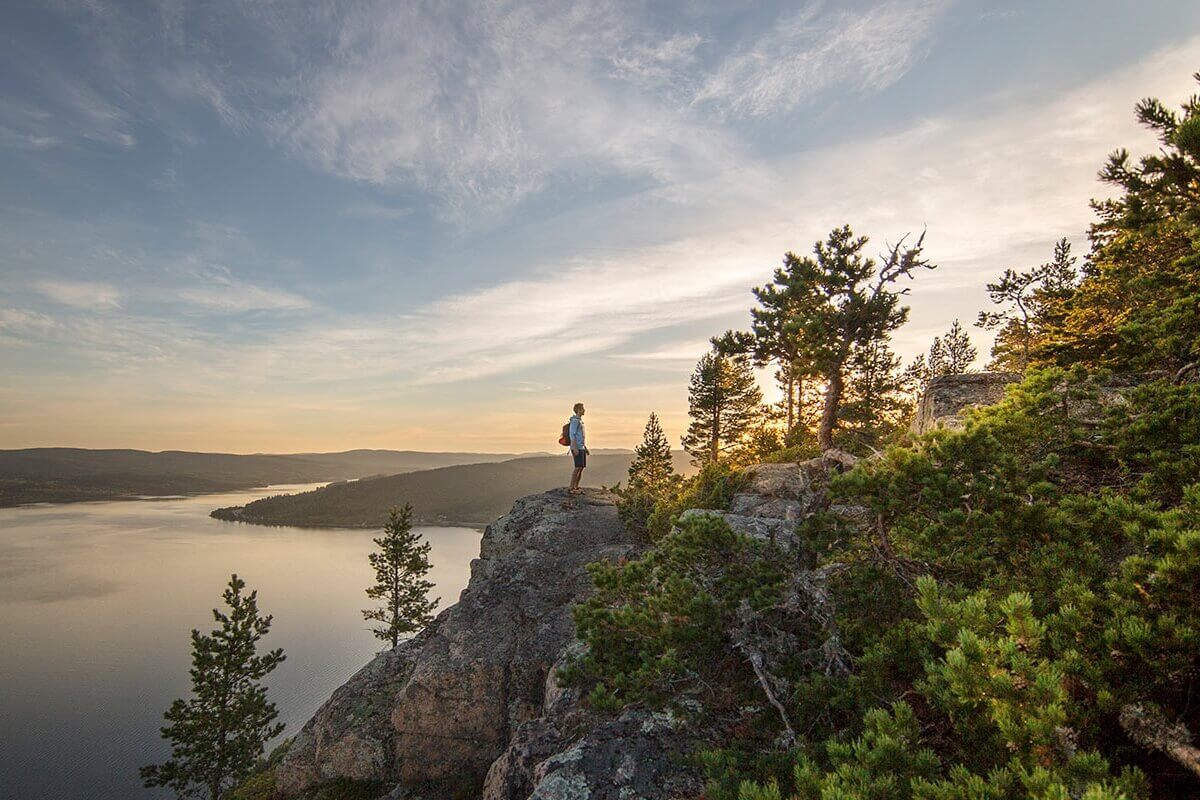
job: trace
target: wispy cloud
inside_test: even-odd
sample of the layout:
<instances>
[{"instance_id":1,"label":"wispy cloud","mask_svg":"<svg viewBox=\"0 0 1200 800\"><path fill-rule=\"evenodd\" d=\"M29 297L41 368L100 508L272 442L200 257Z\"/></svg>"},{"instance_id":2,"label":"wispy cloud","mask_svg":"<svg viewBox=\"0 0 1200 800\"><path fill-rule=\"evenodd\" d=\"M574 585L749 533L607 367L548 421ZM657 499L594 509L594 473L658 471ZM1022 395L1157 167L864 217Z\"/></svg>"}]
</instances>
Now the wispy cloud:
<instances>
[{"instance_id":1,"label":"wispy cloud","mask_svg":"<svg viewBox=\"0 0 1200 800\"><path fill-rule=\"evenodd\" d=\"M1010 264L1043 259L1056 237L1082 233L1090 217L1085 198L1100 191L1094 171L1113 144L1149 145L1128 109L1148 89L1165 96L1186 94L1192 42L1113 75L1106 75L1050 101L930 120L883 138L838 144L776 161L770 176L737 182L743 191L733 199L721 190L736 182L725 174L619 202L588 222L606 230L611 220L631 218L647 203L673 217L680 206L688 212L655 243L636 247L608 243L591 255L540 261L521 276L461 291L395 316L334 314L287 288L255 285L219 266L233 258L255 258L253 247L235 227L196 226L190 238L196 247L174 264L182 282L157 298L232 313L258 309L290 312L287 325L249 340L222 340L221 371L234 364L246 383L309 382L336 385L369 377L410 386L468 381L542 367L570 357L614 351L619 362L676 364L683 371L697 355L692 348L638 348L651 332L710 325L714 334L730 324L744 324L750 286L764 282L785 249L804 250L834 225L847 221L875 236L874 247L929 222L928 252L941 268L922 279L914 295L913 341L900 337L901 349L915 353L926 345L915 337L945 324L945 304L961 309L983 305L982 282ZM146 321L148 341L167 340L173 327L191 323L184 319ZM214 333L182 328L181 339L201 343ZM200 351L181 346L173 358L205 360ZM105 345L97 327L82 340L102 350ZM20 319L9 326L31 330L44 322Z\"/></svg>"},{"instance_id":2,"label":"wispy cloud","mask_svg":"<svg viewBox=\"0 0 1200 800\"><path fill-rule=\"evenodd\" d=\"M54 280L43 280L34 285L35 290L58 303L76 308L98 310L112 309L120 306L120 291L110 284L89 282L77 282Z\"/></svg>"},{"instance_id":3,"label":"wispy cloud","mask_svg":"<svg viewBox=\"0 0 1200 800\"><path fill-rule=\"evenodd\" d=\"M784 249L805 250L835 225L848 221L874 237L873 248L929 224L928 252L940 269L922 277L911 299L915 322L897 341L905 355L925 349L924 333L948 325L947 305L966 317L986 303L982 284L1007 266L1044 260L1055 238L1082 235L1091 217L1086 198L1103 192L1094 172L1114 143L1147 148L1153 143L1132 118L1131 105L1149 86L1165 96L1185 95L1192 44L1159 54L1117 75L1107 75L1047 102L999 109L990 114L948 115L880 139L837 145L779 160L773 180L752 183L734 206L701 183L688 187L709 200L687 222L688 233L663 244L614 252L607 257L544 265L538 275L458 294L418 310L392 330L393 340L379 356L416 382L467 380L580 354L619 349L625 361L639 360L636 344L645 334L710 319L717 334L723 322L743 316L751 301L748 287L766 281ZM702 350L652 349L640 358L690 364ZM614 215L630 215L639 198Z\"/></svg>"},{"instance_id":4,"label":"wispy cloud","mask_svg":"<svg viewBox=\"0 0 1200 800\"><path fill-rule=\"evenodd\" d=\"M370 184L421 190L435 199L435 213L464 225L496 220L544 191L616 179L661 186L703 179L749 161L743 140L725 124L733 118L780 116L832 90L867 92L887 87L919 59L948 0L876 0L852 7L814 2L770 20L768 11L757 13L758 33L743 43L714 29L721 17L695 7L682 14L666 14L635 4L596 0L567 4L543 0L490 3L399 4L383 0L317 6L298 14L293 6L220 2L182 16L175 4L163 4L158 15L134 15L104 4L84 4L76 15L82 27L97 30L96 46L119 90L144 97L153 90L172 103L203 103L230 130L262 132L288 152L332 175ZM54 92L96 140L131 148L135 142L130 114L80 80L61 82ZM26 147L58 140L60 130L26 130L1 121L20 135L5 138ZM146 102L142 111L164 129L174 129L161 103ZM222 41L252 42L253 60ZM148 39L163 59L148 62L140 53Z\"/></svg>"},{"instance_id":5,"label":"wispy cloud","mask_svg":"<svg viewBox=\"0 0 1200 800\"><path fill-rule=\"evenodd\" d=\"M358 218L389 221L400 221L410 216L417 210L412 206L392 206L370 201L363 201L349 206L342 211L345 215Z\"/></svg>"},{"instance_id":6,"label":"wispy cloud","mask_svg":"<svg viewBox=\"0 0 1200 800\"><path fill-rule=\"evenodd\" d=\"M630 352L614 353L610 357L616 360L637 365L660 367L665 364L693 364L712 348L709 339L690 339L671 343L655 348L641 349Z\"/></svg>"},{"instance_id":7,"label":"wispy cloud","mask_svg":"<svg viewBox=\"0 0 1200 800\"><path fill-rule=\"evenodd\" d=\"M296 311L310 308L312 304L305 298L288 291L259 286L235 280L227 280L206 286L181 288L175 294L175 298L184 303L198 306L207 310L223 312L275 311Z\"/></svg>"},{"instance_id":8,"label":"wispy cloud","mask_svg":"<svg viewBox=\"0 0 1200 800\"><path fill-rule=\"evenodd\" d=\"M41 101L37 104L0 95L0 145L45 149L61 145L92 142L127 150L136 146L137 140L133 132L134 120L132 115L92 86L85 78L65 73L36 56L26 67L30 74L27 80L42 87Z\"/></svg>"},{"instance_id":9,"label":"wispy cloud","mask_svg":"<svg viewBox=\"0 0 1200 800\"><path fill-rule=\"evenodd\" d=\"M627 81L652 91L665 93L669 99L683 99L694 90L698 79L700 60L697 51L706 40L698 32L683 32L648 42L635 43L609 55L612 66L611 73L617 79Z\"/></svg>"},{"instance_id":10,"label":"wispy cloud","mask_svg":"<svg viewBox=\"0 0 1200 800\"><path fill-rule=\"evenodd\" d=\"M724 116L762 117L791 111L834 87L856 92L877 92L897 81L919 59L931 40L934 26L950 5L950 0L891 0L865 9L829 11L820 3L812 3L782 21L743 51L728 57L697 92L694 102L699 106L712 105Z\"/></svg>"},{"instance_id":11,"label":"wispy cloud","mask_svg":"<svg viewBox=\"0 0 1200 800\"><path fill-rule=\"evenodd\" d=\"M452 217L509 208L548 185L553 178L584 171L672 179L737 152L733 141L687 118L682 109L665 107L638 88L671 81L699 42L695 35L683 34L653 42L634 39L627 19L604 4L515 3L474 5L469 14L451 4L426 6L367 3L343 20L333 57L298 82L296 103L274 127L275 135L289 150L335 174L374 184L413 183L440 198L443 210Z\"/></svg>"},{"instance_id":12,"label":"wispy cloud","mask_svg":"<svg viewBox=\"0 0 1200 800\"><path fill-rule=\"evenodd\" d=\"M209 106L223 124L236 131L244 131L249 125L247 114L237 107L236 99L241 93L222 84L223 76L214 68L188 62L162 71L159 76L160 83L169 96L178 99L196 99Z\"/></svg>"}]
</instances>

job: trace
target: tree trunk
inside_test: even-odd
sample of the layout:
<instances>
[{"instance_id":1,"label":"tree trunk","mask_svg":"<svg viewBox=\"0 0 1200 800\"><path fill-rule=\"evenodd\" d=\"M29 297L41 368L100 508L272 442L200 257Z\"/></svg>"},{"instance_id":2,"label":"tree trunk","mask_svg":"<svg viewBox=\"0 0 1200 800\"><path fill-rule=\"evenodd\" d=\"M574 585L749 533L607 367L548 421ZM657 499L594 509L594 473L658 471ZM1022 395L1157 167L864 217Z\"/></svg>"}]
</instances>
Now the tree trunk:
<instances>
[{"instance_id":1,"label":"tree trunk","mask_svg":"<svg viewBox=\"0 0 1200 800\"><path fill-rule=\"evenodd\" d=\"M787 413L787 425L786 432L790 435L794 427L795 393L795 386L796 382L795 378L791 375L789 370L786 387L787 395L786 405Z\"/></svg>"},{"instance_id":2,"label":"tree trunk","mask_svg":"<svg viewBox=\"0 0 1200 800\"><path fill-rule=\"evenodd\" d=\"M720 448L720 409L718 405L714 405L712 416L712 425L710 441L710 452L711 462L715 463L719 460Z\"/></svg>"},{"instance_id":3,"label":"tree trunk","mask_svg":"<svg viewBox=\"0 0 1200 800\"><path fill-rule=\"evenodd\" d=\"M824 451L833 448L833 431L836 424L839 407L843 389L843 378L840 368L833 371L830 375L825 395L818 435L819 448Z\"/></svg>"}]
</instances>

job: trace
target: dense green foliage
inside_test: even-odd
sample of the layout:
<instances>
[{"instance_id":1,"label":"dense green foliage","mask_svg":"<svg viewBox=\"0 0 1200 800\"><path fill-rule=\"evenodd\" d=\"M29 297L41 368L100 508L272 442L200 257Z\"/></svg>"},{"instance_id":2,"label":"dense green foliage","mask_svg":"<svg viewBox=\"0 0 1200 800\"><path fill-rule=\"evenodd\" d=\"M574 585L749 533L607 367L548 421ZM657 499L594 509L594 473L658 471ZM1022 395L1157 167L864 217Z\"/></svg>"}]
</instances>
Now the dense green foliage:
<instances>
[{"instance_id":1,"label":"dense green foliage","mask_svg":"<svg viewBox=\"0 0 1200 800\"><path fill-rule=\"evenodd\" d=\"M234 574L222 596L228 611L212 610L219 627L208 635L192 630L192 698L176 700L164 715L169 724L162 728L162 736L171 742L171 758L164 763L140 768L145 787L167 787L180 796L223 800L232 789L250 777L267 741L282 733L284 725L274 722L278 715L275 705L267 701L267 689L259 682L286 658L280 649L257 655L257 643L269 632L272 616L259 617L256 592L242 593L246 583Z\"/></svg>"},{"instance_id":2,"label":"dense green foliage","mask_svg":"<svg viewBox=\"0 0 1200 800\"><path fill-rule=\"evenodd\" d=\"M695 474L677 484L654 504L645 522L644 531L651 540L660 539L668 533L684 510L695 508L704 509L727 509L742 483L742 478L736 467L726 462L718 462L705 465Z\"/></svg>"},{"instance_id":3,"label":"dense green foliage","mask_svg":"<svg viewBox=\"0 0 1200 800\"><path fill-rule=\"evenodd\" d=\"M1033 351L1035 360L1063 364L1080 363L1120 370L1179 369L1200 359L1200 96L1194 95L1184 103L1180 113L1172 112L1156 99L1144 99L1136 108L1137 119L1159 137L1160 151L1133 162L1126 150L1115 151L1099 177L1121 192L1116 198L1094 203L1098 218L1091 231L1092 249L1079 284L1046 309L1043 332Z\"/></svg>"},{"instance_id":4,"label":"dense green foliage","mask_svg":"<svg viewBox=\"0 0 1200 800\"><path fill-rule=\"evenodd\" d=\"M829 669L826 630L789 600L790 584L809 566L802 555L780 553L733 534L718 519L690 517L640 562L597 569L597 595L579 608L577 622L590 651L573 674L599 707L677 705L721 731L723 756L711 758L714 797L729 793L747 773L759 780L742 791L743 798L786 797L1146 797L1146 776L1161 791L1186 780L1180 770L1129 741L1117 719L1130 704L1149 705L1191 730L1200 729L1200 709L1188 700L1200 686L1200 484L1200 385L1157 382L1126 391L1123 402L1083 370L1035 372L997 406L974 413L964 431L940 431L889 451L834 481L835 500L869 509L874 524L854 526L831 514L809 520L801 530L835 597L837 631L851 670ZM768 705L746 654L747 641L764 653L787 718ZM789 752L776 738L786 726L806 733L791 745L786 767L766 756ZM771 631L760 641L743 637L744 630Z\"/></svg>"},{"instance_id":5,"label":"dense green foliage","mask_svg":"<svg viewBox=\"0 0 1200 800\"><path fill-rule=\"evenodd\" d=\"M759 611L769 605L778 593L782 572L775 557L762 553L763 545L731 532L719 518L701 515L687 518L646 557L627 565L595 564L591 570L597 589L597 596L576 606L575 617L579 632L591 649L575 663L569 679L578 680L586 676L605 676L592 689L591 702L599 707L610 708L632 703L673 704L678 711L686 709L685 701L697 700L710 712L724 710L724 703L736 698L737 693L728 691L725 678L736 656L729 640L742 602ZM646 641L656 642L655 649L641 646Z\"/></svg>"},{"instance_id":6,"label":"dense green foliage","mask_svg":"<svg viewBox=\"0 0 1200 800\"><path fill-rule=\"evenodd\" d=\"M425 579L431 567L428 557L432 545L412 528L412 506L407 504L401 508L393 507L389 513L389 519L381 536L373 539L378 550L369 554L369 561L375 573L376 583L365 590L369 599L382 601L382 605L361 611L364 619L379 624L371 630L375 637L390 643L394 649L402 637L419 631L429 623L439 600L430 600L428 594L435 584Z\"/></svg>"}]
</instances>

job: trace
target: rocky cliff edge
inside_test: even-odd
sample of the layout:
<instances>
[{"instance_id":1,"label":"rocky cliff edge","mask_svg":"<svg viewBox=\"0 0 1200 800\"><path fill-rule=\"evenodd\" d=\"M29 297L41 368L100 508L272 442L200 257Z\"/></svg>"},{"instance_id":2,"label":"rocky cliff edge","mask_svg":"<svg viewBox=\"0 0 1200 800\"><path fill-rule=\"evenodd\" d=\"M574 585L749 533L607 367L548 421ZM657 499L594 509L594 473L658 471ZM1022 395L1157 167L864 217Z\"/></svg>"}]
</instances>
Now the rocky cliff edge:
<instances>
[{"instance_id":1,"label":"rocky cliff edge","mask_svg":"<svg viewBox=\"0 0 1200 800\"><path fill-rule=\"evenodd\" d=\"M592 589L587 563L636 558L644 548L620 523L613 494L593 489L575 498L557 490L521 499L483 533L480 557L472 562L470 581L457 604L443 611L422 634L377 657L338 689L301 730L275 774L280 795L297 799L324 783L345 779L395 786L386 798L416 800L458 797L491 800L602 800L695 796L703 789L685 754L693 745L668 716L633 710L615 719L595 719L582 708L575 693L558 685L555 672L575 643L571 607ZM802 463L762 465L747 471L748 480L729 512L688 512L719 514L747 535L788 539L801 519L824 507L828 476L846 466L835 460L819 459Z\"/></svg>"},{"instance_id":2,"label":"rocky cliff edge","mask_svg":"<svg viewBox=\"0 0 1200 800\"><path fill-rule=\"evenodd\" d=\"M511 511L486 528L479 557L471 563L471 578L458 603L444 610L422 634L377 657L339 688L298 734L276 774L277 787L284 797L297 797L315 785L339 779L386 782L428 791L430 797L473 795L495 760L506 750L521 725L542 715L551 668L574 636L571 608L592 586L585 567L590 562L635 557L640 547L619 522L613 494L593 489L576 498L559 489L518 500Z\"/></svg>"}]
</instances>

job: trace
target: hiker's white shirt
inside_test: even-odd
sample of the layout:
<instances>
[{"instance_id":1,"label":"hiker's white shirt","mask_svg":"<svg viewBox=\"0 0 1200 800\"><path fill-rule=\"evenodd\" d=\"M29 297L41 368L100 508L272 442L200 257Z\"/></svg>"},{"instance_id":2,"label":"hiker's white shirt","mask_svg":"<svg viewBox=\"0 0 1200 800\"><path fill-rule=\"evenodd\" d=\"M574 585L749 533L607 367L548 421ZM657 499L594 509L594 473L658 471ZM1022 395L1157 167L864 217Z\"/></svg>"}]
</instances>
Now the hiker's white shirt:
<instances>
[{"instance_id":1,"label":"hiker's white shirt","mask_svg":"<svg viewBox=\"0 0 1200 800\"><path fill-rule=\"evenodd\" d=\"M573 415L570 419L569 437L571 444L571 448L573 452L580 452L586 449L586 444L584 424L582 419L577 415Z\"/></svg>"}]
</instances>

